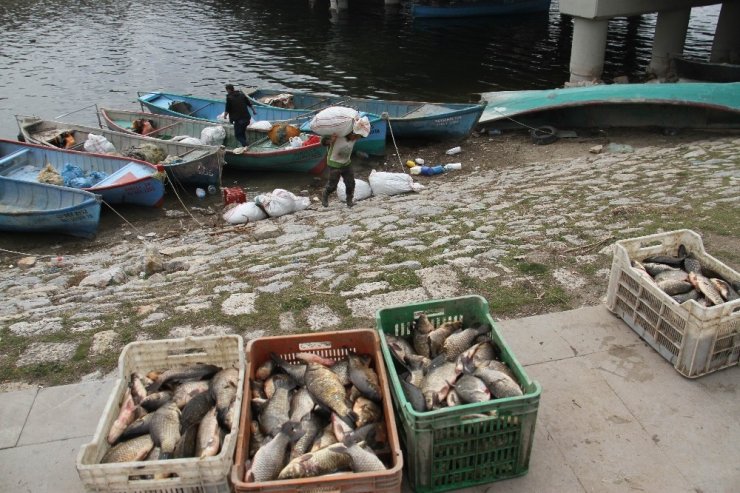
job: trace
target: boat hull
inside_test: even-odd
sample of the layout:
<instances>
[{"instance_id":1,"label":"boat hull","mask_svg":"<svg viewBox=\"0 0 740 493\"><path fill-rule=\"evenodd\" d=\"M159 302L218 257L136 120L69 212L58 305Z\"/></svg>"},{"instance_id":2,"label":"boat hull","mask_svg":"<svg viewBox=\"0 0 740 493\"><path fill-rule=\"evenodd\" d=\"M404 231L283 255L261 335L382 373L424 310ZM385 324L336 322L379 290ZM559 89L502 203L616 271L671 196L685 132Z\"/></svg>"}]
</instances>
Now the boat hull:
<instances>
[{"instance_id":1,"label":"boat hull","mask_svg":"<svg viewBox=\"0 0 740 493\"><path fill-rule=\"evenodd\" d=\"M13 232L36 233L61 233L84 238L92 238L96 233L98 227L101 207L100 196L80 190L12 179L0 176L0 230Z\"/></svg>"},{"instance_id":2,"label":"boat hull","mask_svg":"<svg viewBox=\"0 0 740 493\"><path fill-rule=\"evenodd\" d=\"M396 138L424 138L441 140L445 139L466 137L472 131L486 105L457 103L434 103L393 100L378 100L362 98L322 95L292 91L282 91L266 89L257 89L248 94L254 105L272 107L261 101L262 99L277 96L281 94L291 94L294 106L305 111L314 111L334 105L344 105L371 114L388 114L389 132Z\"/></svg>"},{"instance_id":3,"label":"boat hull","mask_svg":"<svg viewBox=\"0 0 740 493\"><path fill-rule=\"evenodd\" d=\"M689 79L699 81L723 83L736 82L740 82L740 64L718 63L705 62L679 56L671 57L672 69L679 78Z\"/></svg>"},{"instance_id":4,"label":"boat hull","mask_svg":"<svg viewBox=\"0 0 740 493\"><path fill-rule=\"evenodd\" d=\"M220 125L227 131L224 144L226 149L225 160L227 166L246 171L254 170L265 171L308 173L319 174L324 170L327 147L316 144L292 149L289 145L277 147L268 142L265 132L247 130L247 139L250 144L246 151L238 154L232 151L240 146L234 135L233 125L222 123ZM121 132L131 132L131 121L141 118L150 118L154 123L156 128L168 128L168 132L172 135L187 135L199 138L203 129L215 125L213 122L148 113L100 108L101 116L109 128ZM169 135L158 134L164 138L169 138Z\"/></svg>"},{"instance_id":5,"label":"boat hull","mask_svg":"<svg viewBox=\"0 0 740 493\"><path fill-rule=\"evenodd\" d=\"M221 186L222 169L225 162L224 149L212 146L202 146L163 141L134 134L115 131L62 122L45 120L35 117L19 116L17 119L21 133L27 142L57 148L53 143L54 137L62 132L72 132L76 142L84 142L90 134L103 135L120 153L145 144L154 144L167 156L179 157L175 162L162 164L171 183L188 187L196 187ZM150 162L150 164L161 164L158 162Z\"/></svg>"},{"instance_id":6,"label":"boat hull","mask_svg":"<svg viewBox=\"0 0 740 493\"><path fill-rule=\"evenodd\" d=\"M44 168L45 164L49 164L60 173L66 164L76 165L86 172L95 171L106 173L106 177L92 186L81 189L100 195L104 201L110 204L129 204L147 206L161 206L164 198L164 184L161 176L156 167L146 162L120 157L58 149L27 143L23 143L0 139L0 175L17 180L36 182L39 172Z\"/></svg>"},{"instance_id":7,"label":"boat hull","mask_svg":"<svg viewBox=\"0 0 740 493\"><path fill-rule=\"evenodd\" d=\"M481 98L488 103L480 120L483 125L500 128L527 128L522 126L556 125L574 127L649 127L653 126L671 128L740 128L740 83L717 84L713 83L676 83L672 84L618 84L562 89L523 91L507 91L483 93Z\"/></svg>"},{"instance_id":8,"label":"boat hull","mask_svg":"<svg viewBox=\"0 0 740 493\"><path fill-rule=\"evenodd\" d=\"M485 0L480 2L473 2L453 4L448 6L431 6L414 4L411 8L411 13L413 17L420 18L445 18L468 17L495 15L500 15L523 14L549 11L551 0Z\"/></svg>"},{"instance_id":9,"label":"boat hull","mask_svg":"<svg viewBox=\"0 0 740 493\"><path fill-rule=\"evenodd\" d=\"M153 113L182 118L187 118L205 121L214 124L224 124L218 118L225 110L225 101L159 92L141 94L138 99L142 107ZM301 110L280 108L263 105L255 105L253 121L288 122L307 129L307 124L320 109L310 110ZM356 143L355 150L364 152L370 155L385 156L385 141L387 133L387 123L376 114L367 114L371 124L370 135ZM168 108L173 101L186 103L195 110L186 115Z\"/></svg>"}]
</instances>

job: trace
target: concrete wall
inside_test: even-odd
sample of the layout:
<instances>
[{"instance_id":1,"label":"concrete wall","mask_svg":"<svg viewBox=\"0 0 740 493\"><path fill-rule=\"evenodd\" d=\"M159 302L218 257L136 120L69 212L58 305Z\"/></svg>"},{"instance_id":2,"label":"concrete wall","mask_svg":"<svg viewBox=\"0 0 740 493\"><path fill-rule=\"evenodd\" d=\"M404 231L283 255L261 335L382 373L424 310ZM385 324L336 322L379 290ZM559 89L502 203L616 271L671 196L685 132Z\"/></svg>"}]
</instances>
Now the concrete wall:
<instances>
[{"instance_id":1,"label":"concrete wall","mask_svg":"<svg viewBox=\"0 0 740 493\"><path fill-rule=\"evenodd\" d=\"M608 19L614 17L639 15L664 10L675 10L684 9L696 6L703 6L724 3L720 0L560 0L559 5L560 12L563 14L590 19ZM739 0L725 0L725 3Z\"/></svg>"}]
</instances>

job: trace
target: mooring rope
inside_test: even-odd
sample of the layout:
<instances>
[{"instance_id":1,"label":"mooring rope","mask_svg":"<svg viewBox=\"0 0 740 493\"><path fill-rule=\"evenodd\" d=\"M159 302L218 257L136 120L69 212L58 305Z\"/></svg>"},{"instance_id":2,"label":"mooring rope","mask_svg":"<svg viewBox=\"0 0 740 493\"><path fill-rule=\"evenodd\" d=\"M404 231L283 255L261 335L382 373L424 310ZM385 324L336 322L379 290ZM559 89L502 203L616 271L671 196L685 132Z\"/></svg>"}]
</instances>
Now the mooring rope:
<instances>
[{"instance_id":1,"label":"mooring rope","mask_svg":"<svg viewBox=\"0 0 740 493\"><path fill-rule=\"evenodd\" d=\"M393 144L401 167L404 173L406 173L406 168L403 163L400 153L399 149L398 149L390 120L389 115L386 111L381 114L381 118L387 121L389 131L391 135Z\"/></svg>"},{"instance_id":2,"label":"mooring rope","mask_svg":"<svg viewBox=\"0 0 740 493\"><path fill-rule=\"evenodd\" d=\"M178 182L177 184L173 182L169 176L170 175L166 175L167 179L172 186L173 191L175 195L185 211L196 223L199 227L203 227L203 224L198 221L189 210L181 198L176 189L178 184L184 189L185 189L181 182L176 178Z\"/></svg>"}]
</instances>

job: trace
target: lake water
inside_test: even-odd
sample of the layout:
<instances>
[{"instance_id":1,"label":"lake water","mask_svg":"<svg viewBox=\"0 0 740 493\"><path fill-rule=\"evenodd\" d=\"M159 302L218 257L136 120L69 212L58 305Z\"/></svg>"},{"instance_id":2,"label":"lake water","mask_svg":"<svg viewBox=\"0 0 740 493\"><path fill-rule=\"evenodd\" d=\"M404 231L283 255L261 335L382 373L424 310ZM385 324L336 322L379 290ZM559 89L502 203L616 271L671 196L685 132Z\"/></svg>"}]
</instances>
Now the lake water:
<instances>
[{"instance_id":1,"label":"lake water","mask_svg":"<svg viewBox=\"0 0 740 493\"><path fill-rule=\"evenodd\" d=\"M451 20L413 20L408 13L408 3L386 7L382 0L349 0L349 10L330 14L327 0L204 0L164 1L100 0L93 2L64 2L57 0L2 0L0 22L0 138L16 138L15 114L34 114L50 119L95 103L112 107L136 109L137 91L161 90L222 98L224 84L300 89L370 97L448 101L477 100L476 93L495 90L537 89L561 86L568 78L572 21L558 14L558 1L553 0L550 14ZM613 20L610 24L604 79L624 74L639 79L649 61L656 15ZM720 6L693 9L685 52L707 58ZM97 124L92 108L64 117L80 123Z\"/></svg>"}]
</instances>

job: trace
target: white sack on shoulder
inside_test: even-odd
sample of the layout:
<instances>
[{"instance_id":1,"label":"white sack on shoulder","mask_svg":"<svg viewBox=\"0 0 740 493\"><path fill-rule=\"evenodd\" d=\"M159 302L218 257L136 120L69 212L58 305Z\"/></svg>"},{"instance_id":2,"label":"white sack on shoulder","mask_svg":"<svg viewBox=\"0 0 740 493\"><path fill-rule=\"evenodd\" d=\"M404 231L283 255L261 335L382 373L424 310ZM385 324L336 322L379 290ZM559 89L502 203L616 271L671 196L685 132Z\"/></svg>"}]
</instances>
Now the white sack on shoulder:
<instances>
[{"instance_id":1,"label":"white sack on shoulder","mask_svg":"<svg viewBox=\"0 0 740 493\"><path fill-rule=\"evenodd\" d=\"M424 189L423 185L414 182L411 176L404 173L400 173L378 172L373 170L368 178L374 195L394 195L413 191L417 192Z\"/></svg>"},{"instance_id":2,"label":"white sack on shoulder","mask_svg":"<svg viewBox=\"0 0 740 493\"><path fill-rule=\"evenodd\" d=\"M267 218L267 215L253 202L239 203L234 207L224 212L223 217L229 224L243 224L253 222Z\"/></svg>"},{"instance_id":3,"label":"white sack on shoulder","mask_svg":"<svg viewBox=\"0 0 740 493\"><path fill-rule=\"evenodd\" d=\"M355 179L355 188L353 198L354 202L370 198L372 195L372 190L370 184L363 180ZM346 187L342 178L341 177L337 187L337 196L340 201L346 201Z\"/></svg>"},{"instance_id":4,"label":"white sack on shoulder","mask_svg":"<svg viewBox=\"0 0 740 493\"><path fill-rule=\"evenodd\" d=\"M309 125L312 131L318 135L327 136L335 135L344 136L352 132L355 121L359 119L359 113L354 109L345 107L333 106L321 111L314 116Z\"/></svg>"},{"instance_id":5,"label":"white sack on shoulder","mask_svg":"<svg viewBox=\"0 0 740 493\"><path fill-rule=\"evenodd\" d=\"M104 136L90 133L87 138L84 144L84 149L88 152L104 154L112 153L116 152L115 146L107 140Z\"/></svg>"}]
</instances>

